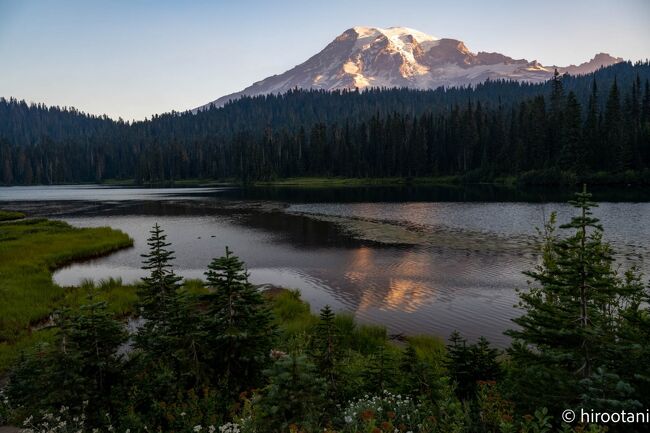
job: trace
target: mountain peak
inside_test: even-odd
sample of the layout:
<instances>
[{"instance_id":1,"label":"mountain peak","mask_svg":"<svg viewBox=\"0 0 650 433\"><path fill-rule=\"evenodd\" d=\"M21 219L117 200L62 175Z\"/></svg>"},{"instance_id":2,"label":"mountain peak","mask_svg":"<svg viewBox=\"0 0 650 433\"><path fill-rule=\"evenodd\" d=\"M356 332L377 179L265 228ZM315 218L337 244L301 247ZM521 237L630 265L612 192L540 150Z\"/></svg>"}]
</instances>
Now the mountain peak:
<instances>
[{"instance_id":1,"label":"mountain peak","mask_svg":"<svg viewBox=\"0 0 650 433\"><path fill-rule=\"evenodd\" d=\"M550 78L556 66L544 66L536 61L530 62L524 59L515 59L496 52L485 52L473 53L462 41L449 38L438 38L408 27L385 27L355 26L340 34L321 51L304 62L281 74L272 76L258 82L239 92L225 96L201 108L213 105L220 106L231 100L241 97L285 92L293 88L333 90L378 87L404 87L420 89L430 89L442 86L464 86L477 84L489 79L504 79L534 82L544 81ZM584 74L623 60L601 52L591 60L577 66L557 67L561 73Z\"/></svg>"},{"instance_id":2,"label":"mountain peak","mask_svg":"<svg viewBox=\"0 0 650 433\"><path fill-rule=\"evenodd\" d=\"M360 38L373 37L379 36L380 34L385 36L390 39L390 38L403 40L410 37L419 43L438 40L439 38L435 37L414 29L406 27L393 27L385 28L361 26L356 26L349 30L355 31L359 36Z\"/></svg>"},{"instance_id":3,"label":"mountain peak","mask_svg":"<svg viewBox=\"0 0 650 433\"><path fill-rule=\"evenodd\" d=\"M619 57L614 57L607 53L602 52L597 54L589 61L577 65L572 65L557 69L563 73L568 73L572 75L582 75L590 73L598 69L622 62L624 60Z\"/></svg>"}]
</instances>

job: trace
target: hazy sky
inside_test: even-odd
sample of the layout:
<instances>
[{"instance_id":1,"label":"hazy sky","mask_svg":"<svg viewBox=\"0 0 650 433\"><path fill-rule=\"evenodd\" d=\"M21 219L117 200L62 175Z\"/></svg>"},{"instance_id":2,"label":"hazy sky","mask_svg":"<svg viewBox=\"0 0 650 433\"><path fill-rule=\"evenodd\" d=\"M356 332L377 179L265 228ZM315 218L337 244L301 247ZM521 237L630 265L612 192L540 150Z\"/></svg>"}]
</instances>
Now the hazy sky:
<instances>
[{"instance_id":1,"label":"hazy sky","mask_svg":"<svg viewBox=\"0 0 650 433\"><path fill-rule=\"evenodd\" d=\"M319 51L336 36L354 25L388 27L405 25L436 36L462 39L472 51L497 51L516 58L537 59L542 63L564 65L583 62L602 51L633 60L650 58L650 0L593 0L479 1L475 2L418 0L266 1L190 1L134 0L76 1L0 0L0 96L10 96L51 105L72 106L87 112L131 119L140 119L155 113L192 108L243 88L267 76L283 72Z\"/></svg>"}]
</instances>

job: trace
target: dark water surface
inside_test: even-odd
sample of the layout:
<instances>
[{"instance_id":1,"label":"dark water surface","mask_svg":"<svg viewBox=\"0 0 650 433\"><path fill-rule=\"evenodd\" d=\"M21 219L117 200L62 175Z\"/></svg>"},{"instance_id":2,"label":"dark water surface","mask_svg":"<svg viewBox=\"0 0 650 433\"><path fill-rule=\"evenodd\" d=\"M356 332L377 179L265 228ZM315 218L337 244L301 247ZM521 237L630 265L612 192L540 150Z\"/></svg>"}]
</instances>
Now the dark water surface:
<instances>
[{"instance_id":1,"label":"dark water surface","mask_svg":"<svg viewBox=\"0 0 650 433\"><path fill-rule=\"evenodd\" d=\"M98 259L77 264L58 270L53 277L60 285L77 285L83 279L118 277L131 282L144 275L139 268L149 228L157 221L166 230L176 252L175 264L179 273L188 278L200 278L211 258L223 254L226 244L248 264L253 283L299 288L315 310L329 303L335 309L353 312L362 321L387 325L391 333L430 333L446 336L456 329L471 339L484 335L501 346L508 343L502 332L511 326L510 319L520 314L513 306L517 300L515 289L527 287L522 271L533 267L536 261L533 238L536 230L555 209L561 222L567 221L573 210L563 202L571 195L566 191L552 190L522 191L484 186L462 187L386 187L319 189L279 188L209 188L153 189L61 186L57 187L0 187L0 207L27 211L30 215L64 219L76 227L109 226L126 231L135 241L135 247ZM605 227L607 238L620 253L617 257L622 270L636 263L648 275L650 238L650 194L646 191L626 189L595 191L595 199L605 201L595 212Z\"/></svg>"}]
</instances>

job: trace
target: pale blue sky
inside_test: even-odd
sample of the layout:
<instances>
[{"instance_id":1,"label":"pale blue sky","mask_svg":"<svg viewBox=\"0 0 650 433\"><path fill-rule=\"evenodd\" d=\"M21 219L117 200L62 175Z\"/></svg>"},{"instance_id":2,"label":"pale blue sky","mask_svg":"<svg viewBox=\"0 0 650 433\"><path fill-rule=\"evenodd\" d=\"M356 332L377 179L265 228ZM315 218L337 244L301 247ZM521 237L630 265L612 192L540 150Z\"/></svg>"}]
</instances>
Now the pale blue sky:
<instances>
[{"instance_id":1,"label":"pale blue sky","mask_svg":"<svg viewBox=\"0 0 650 433\"><path fill-rule=\"evenodd\" d=\"M364 0L318 1L238 1L85 0L0 0L0 94L52 105L73 106L87 112L131 119L140 119L155 113L192 108L242 88L258 80L284 71L313 55L346 29L356 25L387 27L405 25L436 36L462 39L472 51L497 51L516 58L536 59L545 64L563 65L583 62L602 51L633 60L650 58L650 0L563 0L512 1L498 0L473 2L419 0L401 1Z\"/></svg>"}]
</instances>

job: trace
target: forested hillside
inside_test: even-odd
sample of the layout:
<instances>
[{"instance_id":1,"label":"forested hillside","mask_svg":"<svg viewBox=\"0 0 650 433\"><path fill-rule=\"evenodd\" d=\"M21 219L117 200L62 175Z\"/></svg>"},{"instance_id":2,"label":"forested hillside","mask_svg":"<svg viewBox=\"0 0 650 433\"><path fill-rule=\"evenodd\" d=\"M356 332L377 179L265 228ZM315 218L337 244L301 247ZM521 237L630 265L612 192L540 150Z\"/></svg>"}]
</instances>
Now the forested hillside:
<instances>
[{"instance_id":1,"label":"forested hillside","mask_svg":"<svg viewBox=\"0 0 650 433\"><path fill-rule=\"evenodd\" d=\"M474 88L458 88L423 91L401 89L331 92L293 90L287 94L247 98L197 113L170 113L133 123L85 114L73 109L28 104L23 101L0 99L0 182L7 184L47 184L77 182L99 182L109 179L135 179L137 183L162 182L191 178L235 179L250 181L296 176L405 177L460 175L468 179L487 180L509 175L538 182L570 181L598 176L602 180L649 182L650 152L650 63L621 63L582 77L559 76L547 83L487 82Z\"/></svg>"}]
</instances>

